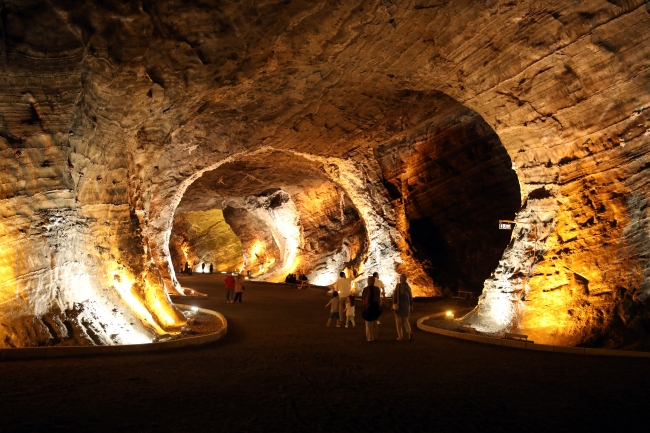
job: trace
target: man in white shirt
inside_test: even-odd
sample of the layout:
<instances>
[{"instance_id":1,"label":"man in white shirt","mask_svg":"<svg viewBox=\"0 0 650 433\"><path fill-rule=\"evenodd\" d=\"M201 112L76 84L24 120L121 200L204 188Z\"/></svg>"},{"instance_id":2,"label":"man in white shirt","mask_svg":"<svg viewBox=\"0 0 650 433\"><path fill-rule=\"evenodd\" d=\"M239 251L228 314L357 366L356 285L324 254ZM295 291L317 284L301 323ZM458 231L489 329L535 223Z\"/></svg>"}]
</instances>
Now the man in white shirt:
<instances>
[{"instance_id":1,"label":"man in white shirt","mask_svg":"<svg viewBox=\"0 0 650 433\"><path fill-rule=\"evenodd\" d=\"M345 307L345 299L350 295L351 291L352 279L350 278L346 278L344 272L340 272L340 276L335 284L334 290L338 292L340 301L339 306L339 316L344 318L343 311Z\"/></svg>"},{"instance_id":2,"label":"man in white shirt","mask_svg":"<svg viewBox=\"0 0 650 433\"><path fill-rule=\"evenodd\" d=\"M374 272L372 276L376 279L374 285L380 289L381 297L379 303L380 306L382 306L382 301L384 297L385 299L385 290L384 283L379 279L379 275L378 272ZM381 321L377 320L377 324L381 323L379 322Z\"/></svg>"}]
</instances>

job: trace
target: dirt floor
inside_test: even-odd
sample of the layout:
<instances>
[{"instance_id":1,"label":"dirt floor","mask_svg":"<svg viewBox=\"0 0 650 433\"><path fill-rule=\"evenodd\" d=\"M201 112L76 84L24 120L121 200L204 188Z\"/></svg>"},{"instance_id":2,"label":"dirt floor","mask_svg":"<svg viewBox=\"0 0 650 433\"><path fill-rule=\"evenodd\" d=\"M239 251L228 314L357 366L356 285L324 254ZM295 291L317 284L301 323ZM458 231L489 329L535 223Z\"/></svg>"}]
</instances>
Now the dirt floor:
<instances>
[{"instance_id":1,"label":"dirt floor","mask_svg":"<svg viewBox=\"0 0 650 433\"><path fill-rule=\"evenodd\" d=\"M307 432L542 431L624 431L630 427L646 432L650 395L650 360L637 358L591 357L527 351L484 345L415 330L413 343L395 341L396 335L392 313L384 313L379 342L365 342L363 322L357 313L357 329L325 328L327 296L319 289L296 290L281 286L247 283L242 304L226 304L221 275L196 275L180 278L183 285L210 294L208 299L184 303L221 311L230 323L227 338L210 345L153 354L0 362L0 432L83 431L192 432ZM447 302L417 303L412 323L420 316L444 310Z\"/></svg>"}]
</instances>

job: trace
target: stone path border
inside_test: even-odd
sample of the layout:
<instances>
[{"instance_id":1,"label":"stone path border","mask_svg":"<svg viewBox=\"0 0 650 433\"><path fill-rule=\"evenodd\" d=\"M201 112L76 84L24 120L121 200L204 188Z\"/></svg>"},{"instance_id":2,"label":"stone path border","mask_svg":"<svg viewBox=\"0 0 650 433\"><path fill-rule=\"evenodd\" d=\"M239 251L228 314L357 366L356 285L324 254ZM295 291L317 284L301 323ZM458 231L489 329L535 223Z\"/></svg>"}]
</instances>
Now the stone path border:
<instances>
[{"instance_id":1,"label":"stone path border","mask_svg":"<svg viewBox=\"0 0 650 433\"><path fill-rule=\"evenodd\" d=\"M497 338L446 330L426 325L422 322L431 318L443 317L444 313L440 313L421 317L417 322L417 327L423 331L485 344L510 347L520 349L549 352L574 354L579 355L614 356L635 357L643 357L650 358L650 352L638 352L626 350L616 350L576 347L558 346L530 343L520 341Z\"/></svg>"},{"instance_id":2,"label":"stone path border","mask_svg":"<svg viewBox=\"0 0 650 433\"><path fill-rule=\"evenodd\" d=\"M63 346L46 347L12 348L0 349L0 360L21 359L46 359L62 357L94 355L154 352L171 349L175 349L195 345L200 345L209 343L222 339L227 333L228 323L223 315L216 311L198 308L200 312L217 316L224 324L223 328L216 332L199 336L154 343L150 343L126 345L100 346L77 346L61 347ZM193 306L181 304L176 304L177 306L185 308L193 308Z\"/></svg>"},{"instance_id":3,"label":"stone path border","mask_svg":"<svg viewBox=\"0 0 650 433\"><path fill-rule=\"evenodd\" d=\"M176 301L189 300L205 300L210 298L206 295L201 296L193 295L185 296L173 295L169 295L170 298L174 304L179 305L181 305L176 303Z\"/></svg>"}]
</instances>

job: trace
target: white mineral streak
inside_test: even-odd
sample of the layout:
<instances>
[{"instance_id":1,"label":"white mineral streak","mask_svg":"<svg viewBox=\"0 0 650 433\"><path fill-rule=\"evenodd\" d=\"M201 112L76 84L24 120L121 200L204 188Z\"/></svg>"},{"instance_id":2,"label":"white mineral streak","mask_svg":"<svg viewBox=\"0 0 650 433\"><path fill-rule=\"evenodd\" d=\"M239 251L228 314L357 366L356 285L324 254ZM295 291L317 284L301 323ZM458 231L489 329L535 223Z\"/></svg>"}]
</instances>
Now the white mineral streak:
<instances>
[{"instance_id":1,"label":"white mineral streak","mask_svg":"<svg viewBox=\"0 0 650 433\"><path fill-rule=\"evenodd\" d=\"M172 287L166 286L166 289L174 295L184 295L184 292L175 276L175 270L172 262L169 248L169 244L173 223L174 214L184 194L188 187L206 172L213 170L224 164L234 161L237 156L231 156L194 173L182 181L173 195L170 200L168 206L164 207L160 213L150 218L149 223L145 229L151 239L156 240L155 244L161 249L157 251L152 248L152 255L163 258L167 266L167 271L171 278Z\"/></svg>"},{"instance_id":2,"label":"white mineral streak","mask_svg":"<svg viewBox=\"0 0 650 433\"><path fill-rule=\"evenodd\" d=\"M343 189L357 209L365 225L368 234L369 244L367 257L363 267L371 276L374 271L379 272L386 287L386 294L391 295L399 279L399 275L395 272L395 267L402 262L401 256L394 243L393 239L401 236L396 230L388 225L382 216L377 213L373 195L368 189L364 172L354 161L331 157L327 157L291 151L293 153L311 161L315 161L322 164L329 178ZM333 285L338 275L338 270L330 268L327 273L330 278L329 282L325 280L324 276L320 276L318 280ZM331 264L337 264L337 259L333 258ZM362 281L360 287L366 286ZM343 259L340 255L338 260Z\"/></svg>"},{"instance_id":3,"label":"white mineral streak","mask_svg":"<svg viewBox=\"0 0 650 433\"><path fill-rule=\"evenodd\" d=\"M294 261L304 241L302 239L298 212L293 200L289 199L286 203L276 208L271 208L267 205L260 204L257 200L249 206L248 210L254 215L264 222L271 230L274 240L280 251L282 263L271 271L263 276L263 280L274 281L283 279L286 274L294 270Z\"/></svg>"},{"instance_id":4,"label":"white mineral streak","mask_svg":"<svg viewBox=\"0 0 650 433\"><path fill-rule=\"evenodd\" d=\"M314 155L298 152L286 151L309 160L322 164L328 177L343 189L350 198L364 222L369 237L369 248L366 261L358 271L367 270L370 274L376 270L381 273L381 278L387 288L387 293L391 293L399 278L395 270L396 265L401 263L401 257L392 239L399 236L398 232L387 224L383 218L375 210L375 204L366 184L364 173L353 161ZM266 280L277 280L293 269L293 263L304 241L301 237L300 219L292 199L277 209L270 209L256 202L249 202L246 207L257 217L264 221L271 230L282 255L282 264L262 278ZM162 253L168 263L170 275L175 275L169 252L169 241L174 212L188 187L206 172L214 170L224 164L236 161L241 158L254 156L277 150L267 145L252 152L243 152L230 156L195 173L181 183L168 207L156 217L150 226L159 228L149 232L156 236L156 232L164 236L164 248ZM345 246L338 253L327 258L325 266L315 270L310 275L315 284L326 285L334 283L345 262L350 260L349 252ZM173 289L178 293L182 293L175 277L171 280L174 285Z\"/></svg>"},{"instance_id":5,"label":"white mineral streak","mask_svg":"<svg viewBox=\"0 0 650 433\"><path fill-rule=\"evenodd\" d=\"M476 308L462 319L481 332L498 333L507 330L515 330L519 328L525 309L525 298L530 289L529 282L534 273L535 264L546 252L544 244L553 229L553 221L557 212L554 198L530 201L528 206L517 214L510 243L504 252L503 256L492 276L485 281L483 290Z\"/></svg>"}]
</instances>

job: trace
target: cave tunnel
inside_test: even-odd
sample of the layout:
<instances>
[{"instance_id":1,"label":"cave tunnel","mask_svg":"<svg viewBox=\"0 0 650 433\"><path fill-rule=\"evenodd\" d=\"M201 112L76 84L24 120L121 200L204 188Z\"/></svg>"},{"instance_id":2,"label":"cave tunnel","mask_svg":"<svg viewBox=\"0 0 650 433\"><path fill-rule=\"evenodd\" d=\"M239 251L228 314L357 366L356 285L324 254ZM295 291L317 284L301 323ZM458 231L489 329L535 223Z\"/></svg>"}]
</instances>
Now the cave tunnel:
<instances>
[{"instance_id":1,"label":"cave tunnel","mask_svg":"<svg viewBox=\"0 0 650 433\"><path fill-rule=\"evenodd\" d=\"M282 281L288 273L304 272L315 285L332 285L341 270L355 277L370 267L390 282L389 294L398 279L395 273L398 263L392 261L366 263L370 246L364 222L342 186L333 181L322 161L312 161L288 151L270 150L243 158L205 173L187 188L175 213L169 248L174 270L181 269L184 263L192 263L194 271L203 272L212 264L218 272L250 271L252 277L269 281ZM480 292L484 281L496 267L510 238L510 233L495 229L500 218L513 218L520 206L519 183L510 158L492 129L478 115L442 93L427 95L433 117L416 126L412 134L389 139L375 148L373 164L379 164L383 193L388 195L388 203L405 223L399 234L406 240L404 255L413 257L412 267L417 268L424 286L436 286L441 293L454 293L461 289ZM392 221L388 220L380 230L387 231Z\"/></svg>"},{"instance_id":2,"label":"cave tunnel","mask_svg":"<svg viewBox=\"0 0 650 433\"><path fill-rule=\"evenodd\" d=\"M193 262L195 270L203 269L202 263L212 263L218 272L250 272L251 277L266 281L283 281L288 273L304 272L314 284L328 285L335 281L340 270L356 271L367 256L368 240L365 227L355 207L343 189L329 179L323 165L288 152L270 151L243 158L205 173L186 190L176 211L170 241L170 252L173 263ZM194 227L194 234L187 233Z\"/></svg>"},{"instance_id":3,"label":"cave tunnel","mask_svg":"<svg viewBox=\"0 0 650 433\"><path fill-rule=\"evenodd\" d=\"M277 282L290 270L301 269L321 284L330 284L342 267L362 275L378 269L392 286L400 273L407 274L417 297L444 296L459 290L481 291L479 305L465 320L481 332L520 331L544 343L628 347L647 340L650 267L647 251L650 96L647 60L650 56L648 7L643 0L627 1L483 3L343 2L316 7L308 0L287 3L215 2L33 2L18 0L1 2L0 161L0 347L38 346L73 340L95 345L146 342L161 335L179 334L187 321L168 296L183 294L174 273L180 261L212 261L251 268L259 278ZM512 232L498 231L497 219L516 219Z\"/></svg>"}]
</instances>

